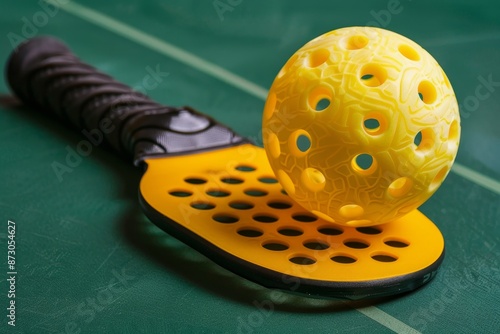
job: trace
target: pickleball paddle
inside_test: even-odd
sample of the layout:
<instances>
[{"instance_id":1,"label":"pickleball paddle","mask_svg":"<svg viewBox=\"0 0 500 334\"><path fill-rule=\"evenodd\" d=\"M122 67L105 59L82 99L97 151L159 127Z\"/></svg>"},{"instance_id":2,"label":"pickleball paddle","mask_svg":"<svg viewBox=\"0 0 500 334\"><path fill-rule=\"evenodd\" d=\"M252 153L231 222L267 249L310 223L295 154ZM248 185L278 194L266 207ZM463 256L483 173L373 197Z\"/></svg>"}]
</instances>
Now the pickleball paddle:
<instances>
[{"instance_id":1,"label":"pickleball paddle","mask_svg":"<svg viewBox=\"0 0 500 334\"><path fill-rule=\"evenodd\" d=\"M21 44L10 56L6 70L7 79L14 93L25 103L34 108L52 111L78 128L91 132L104 126L109 130L103 133L106 144L115 149L145 171L139 186L139 201L146 215L158 226L230 271L264 286L318 297L356 299L393 295L414 290L433 278L444 257L444 240L436 226L417 210L393 222L377 226L356 228L334 225L306 211L288 197L273 174L266 157L265 151L213 119L187 107L178 108L161 105L83 63L60 41L49 37L38 37Z\"/></svg>"}]
</instances>

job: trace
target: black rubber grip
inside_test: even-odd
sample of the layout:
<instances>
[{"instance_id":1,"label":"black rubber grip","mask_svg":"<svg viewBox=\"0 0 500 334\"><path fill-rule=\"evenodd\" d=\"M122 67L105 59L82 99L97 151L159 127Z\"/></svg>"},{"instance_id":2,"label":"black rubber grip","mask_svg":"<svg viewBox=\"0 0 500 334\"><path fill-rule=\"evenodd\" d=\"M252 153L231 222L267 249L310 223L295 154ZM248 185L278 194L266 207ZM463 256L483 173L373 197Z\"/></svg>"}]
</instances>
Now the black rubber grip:
<instances>
[{"instance_id":1,"label":"black rubber grip","mask_svg":"<svg viewBox=\"0 0 500 334\"><path fill-rule=\"evenodd\" d=\"M99 134L111 147L132 157L135 165L139 165L147 158L172 155L184 154L242 144L249 141L215 120L188 107L179 108L164 106L152 101L146 96L116 81L109 76L99 72L95 68L83 63L60 41L51 37L37 37L22 44L12 53L8 61L6 71L7 81L16 95L25 103L33 107L51 111L70 122L90 136Z\"/></svg>"}]
</instances>

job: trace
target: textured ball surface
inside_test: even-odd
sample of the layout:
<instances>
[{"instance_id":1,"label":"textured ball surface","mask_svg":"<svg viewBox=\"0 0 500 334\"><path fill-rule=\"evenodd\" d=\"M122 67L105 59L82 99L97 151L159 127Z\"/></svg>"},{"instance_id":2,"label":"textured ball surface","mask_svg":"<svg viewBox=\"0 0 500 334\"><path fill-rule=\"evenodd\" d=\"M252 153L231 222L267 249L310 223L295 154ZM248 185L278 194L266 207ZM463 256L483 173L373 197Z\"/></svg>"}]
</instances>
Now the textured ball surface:
<instances>
[{"instance_id":1,"label":"textured ball surface","mask_svg":"<svg viewBox=\"0 0 500 334\"><path fill-rule=\"evenodd\" d=\"M416 43L396 33L377 28L354 27L335 30L320 36L307 43L290 58L278 74L270 90L263 114L263 133L264 145L271 165L286 192L298 203L320 217L338 224L353 226L370 226L392 221L417 208L437 190L449 172L457 153L460 135L460 121L458 107L454 92L446 75L433 57Z\"/></svg>"}]
</instances>

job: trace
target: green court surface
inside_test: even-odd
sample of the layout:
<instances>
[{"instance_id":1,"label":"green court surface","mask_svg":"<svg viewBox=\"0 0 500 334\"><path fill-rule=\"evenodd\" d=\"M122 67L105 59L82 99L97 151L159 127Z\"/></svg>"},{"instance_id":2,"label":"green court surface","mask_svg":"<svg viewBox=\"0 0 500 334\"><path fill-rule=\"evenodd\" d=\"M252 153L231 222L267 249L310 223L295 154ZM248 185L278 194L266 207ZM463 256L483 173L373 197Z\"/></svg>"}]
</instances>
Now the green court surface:
<instances>
[{"instance_id":1,"label":"green court surface","mask_svg":"<svg viewBox=\"0 0 500 334\"><path fill-rule=\"evenodd\" d=\"M0 82L2 101L0 108L0 255L1 333L390 333L500 333L500 4L495 1L433 1L387 0L365 2L229 0L211 1L96 1L74 2L60 0L61 8L34 1L3 3L0 13L0 63L4 64L18 36L49 34L64 40L82 59L137 89L150 71L160 70L155 86L145 92L161 104L191 106L223 122L242 134L260 142L261 115L266 93L279 69L300 46L318 35L337 28L358 25L378 25L411 38L430 52L447 72L461 106L462 136L457 162L442 186L420 209L438 225L446 240L446 257L435 280L413 293L372 304L313 299L271 291L226 271L148 222L137 202L137 187L142 172L105 147L97 147L60 181L50 166L55 161L64 161L67 146L75 147L83 137L62 123L14 103L4 80ZM16 327L8 325L7 225L9 220L16 222Z\"/></svg>"}]
</instances>

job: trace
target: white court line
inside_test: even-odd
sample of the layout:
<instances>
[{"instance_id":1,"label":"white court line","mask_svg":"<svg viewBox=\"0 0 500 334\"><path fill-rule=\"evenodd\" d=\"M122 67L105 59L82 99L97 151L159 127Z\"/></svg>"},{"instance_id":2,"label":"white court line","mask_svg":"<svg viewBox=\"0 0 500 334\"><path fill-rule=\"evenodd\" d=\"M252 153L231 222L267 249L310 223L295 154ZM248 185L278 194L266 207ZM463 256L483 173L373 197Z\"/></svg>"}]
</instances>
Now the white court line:
<instances>
[{"instance_id":1,"label":"white court line","mask_svg":"<svg viewBox=\"0 0 500 334\"><path fill-rule=\"evenodd\" d=\"M500 182L483 175L471 169L460 164L455 162L452 167L451 171L458 175L462 176L462 177L498 194L500 194Z\"/></svg>"},{"instance_id":2,"label":"white court line","mask_svg":"<svg viewBox=\"0 0 500 334\"><path fill-rule=\"evenodd\" d=\"M267 98L268 91L264 88L237 75L217 65L207 61L189 52L169 43L134 28L117 20L86 7L72 2L61 4L56 0L45 0L46 2L58 7L78 17L144 46L165 55L218 79L227 83L263 100Z\"/></svg>"},{"instance_id":3,"label":"white court line","mask_svg":"<svg viewBox=\"0 0 500 334\"><path fill-rule=\"evenodd\" d=\"M103 28L160 53L184 63L246 92L263 100L267 99L267 89L255 84L216 65L209 62L173 45L116 20L110 17L78 4L71 2L64 4L60 4L55 0L45 0L45 1L58 7L73 15ZM387 328L399 333L421 333L397 319L374 306L364 308L356 309L356 310ZM451 169L456 173L484 187L487 184L493 184L496 182L481 174L459 165L458 171ZM500 185L497 185L494 191L500 194ZM488 186L487 189L492 190Z\"/></svg>"},{"instance_id":4,"label":"white court line","mask_svg":"<svg viewBox=\"0 0 500 334\"><path fill-rule=\"evenodd\" d=\"M400 321L389 314L373 306L368 307L360 308L355 309L364 315L370 318L393 331L397 333L412 334L417 334L422 333Z\"/></svg>"}]
</instances>

